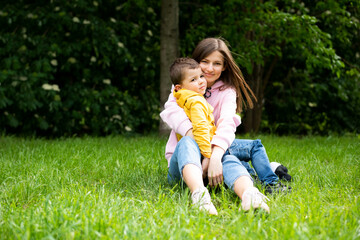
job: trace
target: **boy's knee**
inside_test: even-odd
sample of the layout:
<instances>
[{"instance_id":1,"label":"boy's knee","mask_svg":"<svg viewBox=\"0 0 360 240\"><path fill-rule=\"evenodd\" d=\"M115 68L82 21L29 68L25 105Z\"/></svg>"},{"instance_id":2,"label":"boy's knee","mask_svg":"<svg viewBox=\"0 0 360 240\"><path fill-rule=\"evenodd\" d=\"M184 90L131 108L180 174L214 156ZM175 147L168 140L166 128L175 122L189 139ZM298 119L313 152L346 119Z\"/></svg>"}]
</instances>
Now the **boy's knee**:
<instances>
[{"instance_id":1,"label":"boy's knee","mask_svg":"<svg viewBox=\"0 0 360 240\"><path fill-rule=\"evenodd\" d=\"M264 147L263 144L262 144L260 139L256 139L255 141L254 139L254 147L259 148Z\"/></svg>"}]
</instances>

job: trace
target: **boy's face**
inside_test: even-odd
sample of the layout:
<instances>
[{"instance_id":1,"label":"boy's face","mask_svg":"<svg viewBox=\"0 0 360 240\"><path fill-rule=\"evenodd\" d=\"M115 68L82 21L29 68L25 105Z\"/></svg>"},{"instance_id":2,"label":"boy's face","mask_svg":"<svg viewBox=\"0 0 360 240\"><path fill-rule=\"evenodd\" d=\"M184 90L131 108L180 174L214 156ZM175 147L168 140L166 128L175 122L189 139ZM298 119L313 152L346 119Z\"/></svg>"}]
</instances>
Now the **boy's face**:
<instances>
[{"instance_id":1,"label":"boy's face","mask_svg":"<svg viewBox=\"0 0 360 240\"><path fill-rule=\"evenodd\" d=\"M177 91L182 88L196 92L202 95L206 93L205 92L207 87L207 83L205 78L200 67L199 68L193 69L186 69L184 74L184 78L181 84L177 84L175 87L176 92Z\"/></svg>"}]
</instances>

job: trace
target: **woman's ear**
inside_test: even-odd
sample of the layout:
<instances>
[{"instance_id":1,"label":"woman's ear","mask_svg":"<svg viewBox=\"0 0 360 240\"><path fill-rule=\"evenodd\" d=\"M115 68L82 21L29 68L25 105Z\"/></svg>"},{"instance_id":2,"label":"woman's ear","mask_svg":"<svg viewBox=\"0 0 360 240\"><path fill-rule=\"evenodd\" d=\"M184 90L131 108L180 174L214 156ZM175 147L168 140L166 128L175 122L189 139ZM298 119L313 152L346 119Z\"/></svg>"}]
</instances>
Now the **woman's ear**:
<instances>
[{"instance_id":1,"label":"woman's ear","mask_svg":"<svg viewBox=\"0 0 360 240\"><path fill-rule=\"evenodd\" d=\"M180 84L176 84L178 85L175 85L175 90L176 92L180 90L182 88Z\"/></svg>"}]
</instances>

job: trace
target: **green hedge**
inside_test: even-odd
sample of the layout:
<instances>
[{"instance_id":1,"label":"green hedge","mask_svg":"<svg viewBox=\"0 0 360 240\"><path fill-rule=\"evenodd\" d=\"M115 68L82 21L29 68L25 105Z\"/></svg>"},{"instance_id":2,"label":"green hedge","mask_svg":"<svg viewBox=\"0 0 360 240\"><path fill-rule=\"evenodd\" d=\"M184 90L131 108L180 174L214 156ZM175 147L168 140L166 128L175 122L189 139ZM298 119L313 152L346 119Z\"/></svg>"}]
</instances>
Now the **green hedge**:
<instances>
[{"instance_id":1,"label":"green hedge","mask_svg":"<svg viewBox=\"0 0 360 240\"><path fill-rule=\"evenodd\" d=\"M102 135L125 133L143 133L157 130L159 109L160 1L156 0L103 1L99 0L48 1L6 0L0 2L0 127L5 134L20 134L45 136ZM276 54L279 58L266 88L261 131L285 134L328 134L332 132L360 132L360 100L359 3L351 0L337 1L267 1L263 4L249 0L229 0L220 2L213 0L201 0L194 2L180 2L180 47L182 56L190 56L198 41L206 37L221 36L228 40L236 60L246 76L251 75L254 62L267 69ZM297 29L301 34L292 36L289 25L292 21L307 25L308 29ZM333 62L327 55L333 55L340 57ZM256 33L253 41L248 37L249 33ZM310 52L309 43L316 40ZM340 63L345 63L342 68L335 67ZM325 43L321 44L321 39L326 39ZM321 35L313 37L314 32Z\"/></svg>"},{"instance_id":2,"label":"green hedge","mask_svg":"<svg viewBox=\"0 0 360 240\"><path fill-rule=\"evenodd\" d=\"M159 38L158 6L156 1L129 1L121 4L117 1L23 1L7 2L0 10L0 85L0 124L6 133L48 135L57 136L79 134L105 134L131 132L145 132L153 129L157 122L158 102L158 86Z\"/></svg>"}]
</instances>

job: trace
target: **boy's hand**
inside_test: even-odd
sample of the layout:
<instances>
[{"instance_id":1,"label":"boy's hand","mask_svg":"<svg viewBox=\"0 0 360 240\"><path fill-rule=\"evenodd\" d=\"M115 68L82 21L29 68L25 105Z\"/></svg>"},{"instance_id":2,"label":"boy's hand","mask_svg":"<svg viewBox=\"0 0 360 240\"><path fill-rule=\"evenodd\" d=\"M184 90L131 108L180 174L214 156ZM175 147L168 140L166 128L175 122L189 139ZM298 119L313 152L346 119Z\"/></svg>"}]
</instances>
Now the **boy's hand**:
<instances>
[{"instance_id":1,"label":"boy's hand","mask_svg":"<svg viewBox=\"0 0 360 240\"><path fill-rule=\"evenodd\" d=\"M188 130L185 136L188 136L192 138L193 139L194 139L193 130L192 128Z\"/></svg>"},{"instance_id":2,"label":"boy's hand","mask_svg":"<svg viewBox=\"0 0 360 240\"><path fill-rule=\"evenodd\" d=\"M203 177L204 179L207 175L209 164L210 159L208 158L204 158L202 161L202 163Z\"/></svg>"}]
</instances>

